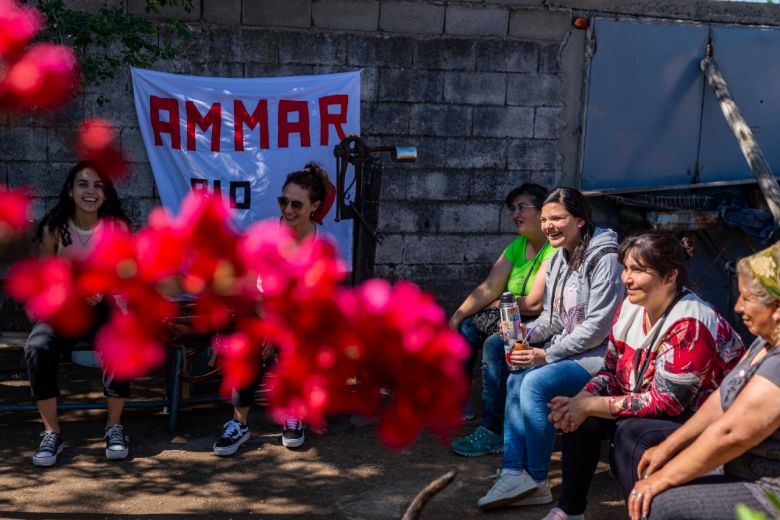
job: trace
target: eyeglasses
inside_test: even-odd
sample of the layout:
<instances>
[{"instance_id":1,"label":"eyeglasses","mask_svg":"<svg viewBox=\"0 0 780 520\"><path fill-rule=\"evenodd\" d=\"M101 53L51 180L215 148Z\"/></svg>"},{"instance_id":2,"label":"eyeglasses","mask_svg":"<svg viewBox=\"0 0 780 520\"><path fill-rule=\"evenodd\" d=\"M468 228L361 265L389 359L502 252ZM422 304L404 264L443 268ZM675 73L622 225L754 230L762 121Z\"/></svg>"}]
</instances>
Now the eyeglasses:
<instances>
[{"instance_id":1,"label":"eyeglasses","mask_svg":"<svg viewBox=\"0 0 780 520\"><path fill-rule=\"evenodd\" d=\"M507 208L511 213L518 211L522 212L530 208L535 208L535 206L531 204L519 204L515 205L509 204L508 203Z\"/></svg>"},{"instance_id":2,"label":"eyeglasses","mask_svg":"<svg viewBox=\"0 0 780 520\"><path fill-rule=\"evenodd\" d=\"M302 209L304 204L302 201L295 200L291 200L283 196L279 196L277 199L279 206L281 210L285 210L289 204L293 209L297 211Z\"/></svg>"}]
</instances>

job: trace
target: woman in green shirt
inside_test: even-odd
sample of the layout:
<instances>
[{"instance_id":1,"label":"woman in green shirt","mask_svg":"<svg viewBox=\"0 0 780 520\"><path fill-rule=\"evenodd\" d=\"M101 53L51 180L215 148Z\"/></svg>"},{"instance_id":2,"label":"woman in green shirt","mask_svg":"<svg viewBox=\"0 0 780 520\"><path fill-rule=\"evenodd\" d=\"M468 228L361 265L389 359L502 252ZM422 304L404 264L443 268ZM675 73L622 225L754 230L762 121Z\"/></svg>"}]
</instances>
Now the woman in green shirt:
<instances>
[{"instance_id":1,"label":"woman in green shirt","mask_svg":"<svg viewBox=\"0 0 780 520\"><path fill-rule=\"evenodd\" d=\"M501 452L503 447L502 437L504 405L508 372L500 339L495 333L485 341L486 337L477 330L471 317L475 314L490 307L497 307L499 295L507 290L515 295L522 315L532 317L541 312L547 262L557 250L550 245L541 229L540 220L541 205L548 193L541 185L525 183L510 192L506 198L506 205L518 234L502 253L483 282L471 292L449 320L450 326L464 335L471 345L471 354L467 362L466 369L470 379L477 354L484 341L483 356L483 395L484 407L481 424L470 436L454 440L453 450L460 455L475 456Z\"/></svg>"}]
</instances>

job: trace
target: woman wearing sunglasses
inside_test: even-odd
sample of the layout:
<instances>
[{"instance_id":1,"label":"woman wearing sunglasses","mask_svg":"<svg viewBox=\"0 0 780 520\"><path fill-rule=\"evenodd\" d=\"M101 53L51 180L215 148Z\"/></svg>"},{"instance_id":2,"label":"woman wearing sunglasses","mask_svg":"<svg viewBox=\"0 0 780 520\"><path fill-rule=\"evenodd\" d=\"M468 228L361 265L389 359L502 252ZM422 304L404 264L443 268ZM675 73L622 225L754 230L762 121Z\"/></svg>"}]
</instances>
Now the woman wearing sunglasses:
<instances>
[{"instance_id":1,"label":"woman wearing sunglasses","mask_svg":"<svg viewBox=\"0 0 780 520\"><path fill-rule=\"evenodd\" d=\"M324 217L332 205L335 195L335 189L329 180L325 171L317 163L310 162L300 171L293 172L288 175L283 186L282 195L277 198L281 214L279 222L293 229L297 241L301 241L312 235L328 238L335 243L335 238L319 229ZM253 402L257 381L248 387L235 391L231 400L234 407L233 419L224 424L222 434L213 446L214 453L219 456L231 456L250 438L248 419L250 406ZM283 422L282 444L290 449L300 447L304 442L304 427L300 417L286 417ZM272 356L274 351L273 347L267 347L263 353L264 359Z\"/></svg>"}]
</instances>

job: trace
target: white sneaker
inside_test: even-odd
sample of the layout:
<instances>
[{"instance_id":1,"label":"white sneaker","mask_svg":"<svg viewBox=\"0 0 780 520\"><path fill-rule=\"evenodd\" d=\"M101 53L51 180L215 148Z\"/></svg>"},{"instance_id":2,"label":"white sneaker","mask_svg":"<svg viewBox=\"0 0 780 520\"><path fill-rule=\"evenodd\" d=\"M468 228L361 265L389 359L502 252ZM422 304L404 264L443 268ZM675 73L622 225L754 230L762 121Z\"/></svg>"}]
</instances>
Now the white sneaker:
<instances>
[{"instance_id":1,"label":"white sneaker","mask_svg":"<svg viewBox=\"0 0 780 520\"><path fill-rule=\"evenodd\" d=\"M538 487L534 480L524 471L518 475L508 475L502 470L495 483L485 496L479 499L478 504L478 508L482 510L488 510L500 508L508 505L536 491Z\"/></svg>"},{"instance_id":2,"label":"white sneaker","mask_svg":"<svg viewBox=\"0 0 780 520\"><path fill-rule=\"evenodd\" d=\"M546 482L545 484L539 485L536 490L524 497L510 504L512 506L521 506L542 505L552 503L553 499L549 486Z\"/></svg>"},{"instance_id":3,"label":"white sneaker","mask_svg":"<svg viewBox=\"0 0 780 520\"><path fill-rule=\"evenodd\" d=\"M547 515L542 520L584 520L584 515L567 515L561 508L555 507L549 511Z\"/></svg>"}]
</instances>

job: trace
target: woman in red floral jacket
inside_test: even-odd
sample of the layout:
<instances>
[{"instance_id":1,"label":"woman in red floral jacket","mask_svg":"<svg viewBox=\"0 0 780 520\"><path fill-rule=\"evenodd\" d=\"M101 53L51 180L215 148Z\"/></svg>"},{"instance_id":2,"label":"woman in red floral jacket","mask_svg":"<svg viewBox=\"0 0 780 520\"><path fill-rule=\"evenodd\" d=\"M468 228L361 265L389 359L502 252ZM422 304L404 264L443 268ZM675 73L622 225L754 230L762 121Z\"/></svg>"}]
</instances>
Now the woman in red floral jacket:
<instances>
[{"instance_id":1,"label":"woman in red floral jacket","mask_svg":"<svg viewBox=\"0 0 780 520\"><path fill-rule=\"evenodd\" d=\"M599 459L601 441L607 437L615 440L609 455L612 469L626 497L635 484L637 463L645 449L663 440L694 412L716 388L745 351L742 341L727 322L707 303L685 288L687 251L677 238L667 233L648 233L626 239L619 248L619 257L625 268L622 277L628 296L615 315L603 368L575 398L557 397L551 401L550 421L562 430L563 484L558 506L549 513L547 520L578 519L584 514L588 489ZM621 436L640 440L629 445L620 442Z\"/></svg>"}]
</instances>

